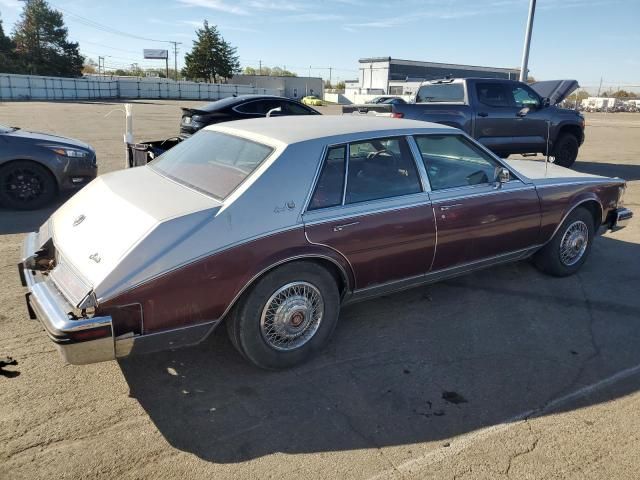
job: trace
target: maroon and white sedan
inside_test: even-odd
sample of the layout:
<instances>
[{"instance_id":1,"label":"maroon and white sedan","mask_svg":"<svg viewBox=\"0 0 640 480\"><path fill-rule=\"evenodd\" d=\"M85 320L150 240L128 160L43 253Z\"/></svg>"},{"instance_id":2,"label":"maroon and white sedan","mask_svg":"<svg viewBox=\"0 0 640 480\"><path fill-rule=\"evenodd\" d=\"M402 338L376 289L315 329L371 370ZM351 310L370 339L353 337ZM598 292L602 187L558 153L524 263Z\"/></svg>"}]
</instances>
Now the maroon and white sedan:
<instances>
[{"instance_id":1,"label":"maroon and white sedan","mask_svg":"<svg viewBox=\"0 0 640 480\"><path fill-rule=\"evenodd\" d=\"M234 346L250 361L263 368L289 367L301 363L327 343L337 323L341 305L531 256L540 270L559 277L575 273L586 260L598 231L623 227L633 214L622 206L625 181L580 173L542 162L500 159L457 129L423 122L396 119L315 116L248 120L208 127L145 166L100 176L61 207L39 230L27 236L20 270L32 319L38 318L66 361L77 365L198 343L224 322Z\"/></svg>"}]
</instances>

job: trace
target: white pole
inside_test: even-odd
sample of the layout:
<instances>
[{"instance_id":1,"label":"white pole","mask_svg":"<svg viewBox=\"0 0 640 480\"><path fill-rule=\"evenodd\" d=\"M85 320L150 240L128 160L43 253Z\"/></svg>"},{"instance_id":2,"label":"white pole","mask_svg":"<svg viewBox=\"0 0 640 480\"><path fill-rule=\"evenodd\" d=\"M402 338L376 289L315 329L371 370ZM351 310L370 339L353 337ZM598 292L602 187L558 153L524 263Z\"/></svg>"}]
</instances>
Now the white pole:
<instances>
[{"instance_id":1,"label":"white pole","mask_svg":"<svg viewBox=\"0 0 640 480\"><path fill-rule=\"evenodd\" d=\"M520 82L526 82L528 75L528 64L530 45L531 40L534 17L536 4L536 0L530 0L530 3L525 38L520 75Z\"/></svg>"}]
</instances>

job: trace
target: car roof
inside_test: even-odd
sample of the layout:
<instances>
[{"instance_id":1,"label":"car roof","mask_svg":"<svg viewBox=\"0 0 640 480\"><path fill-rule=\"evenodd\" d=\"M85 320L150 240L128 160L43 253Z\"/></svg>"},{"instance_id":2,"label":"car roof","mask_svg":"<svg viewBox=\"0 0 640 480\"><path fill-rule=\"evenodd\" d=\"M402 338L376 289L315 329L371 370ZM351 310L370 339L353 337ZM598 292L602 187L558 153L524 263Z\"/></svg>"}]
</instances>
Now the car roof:
<instances>
[{"instance_id":1,"label":"car roof","mask_svg":"<svg viewBox=\"0 0 640 480\"><path fill-rule=\"evenodd\" d=\"M191 110L197 110L207 112L212 112L224 108L237 105L247 101L264 99L269 100L273 99L291 101L296 102L296 100L281 96L272 95L250 94L245 94L232 97L226 97L203 105L195 108L191 108Z\"/></svg>"},{"instance_id":2,"label":"car roof","mask_svg":"<svg viewBox=\"0 0 640 480\"><path fill-rule=\"evenodd\" d=\"M414 120L397 119L388 117L345 115L310 115L308 116L289 116L232 121L204 127L208 130L222 131L240 136L258 139L266 137L285 144L290 144L323 138L353 135L355 140L369 136L390 135L407 135L415 133L450 133L456 129L444 125Z\"/></svg>"}]
</instances>

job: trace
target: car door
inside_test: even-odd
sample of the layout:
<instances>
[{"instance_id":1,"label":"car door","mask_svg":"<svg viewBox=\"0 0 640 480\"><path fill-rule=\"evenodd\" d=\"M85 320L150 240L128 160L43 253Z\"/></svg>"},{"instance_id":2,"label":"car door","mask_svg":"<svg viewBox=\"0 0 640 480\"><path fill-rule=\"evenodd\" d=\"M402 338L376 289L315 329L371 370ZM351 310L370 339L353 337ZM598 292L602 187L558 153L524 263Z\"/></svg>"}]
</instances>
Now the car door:
<instances>
[{"instance_id":1,"label":"car door","mask_svg":"<svg viewBox=\"0 0 640 480\"><path fill-rule=\"evenodd\" d=\"M309 242L327 246L345 257L353 269L357 291L425 275L433 259L435 243L435 224L430 201L423 184L418 164L405 137L373 139L329 147L304 216L305 230Z\"/></svg>"},{"instance_id":2,"label":"car door","mask_svg":"<svg viewBox=\"0 0 640 480\"><path fill-rule=\"evenodd\" d=\"M545 142L546 122L540 108L541 101L537 95L523 84L511 82L499 82L489 80L475 82L475 91L477 105L475 127L473 136L481 143L495 152L502 153L530 153L542 151ZM525 107L529 108L529 112L523 116L523 111Z\"/></svg>"},{"instance_id":3,"label":"car door","mask_svg":"<svg viewBox=\"0 0 640 480\"><path fill-rule=\"evenodd\" d=\"M504 166L495 158L461 134L434 134L414 137L422 157L430 184L432 205L437 229L437 248L431 271L436 271L512 254L531 248L538 242L541 215L538 196L534 186L524 182L512 173L510 182L502 184L495 182L496 169Z\"/></svg>"}]
</instances>

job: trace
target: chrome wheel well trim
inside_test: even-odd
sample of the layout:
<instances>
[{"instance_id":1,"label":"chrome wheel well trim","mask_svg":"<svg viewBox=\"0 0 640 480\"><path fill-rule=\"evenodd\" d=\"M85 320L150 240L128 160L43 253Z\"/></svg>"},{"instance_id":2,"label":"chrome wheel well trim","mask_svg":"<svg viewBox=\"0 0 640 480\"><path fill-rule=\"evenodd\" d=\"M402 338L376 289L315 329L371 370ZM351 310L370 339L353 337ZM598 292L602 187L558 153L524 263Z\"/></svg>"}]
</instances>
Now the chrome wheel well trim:
<instances>
[{"instance_id":1,"label":"chrome wheel well trim","mask_svg":"<svg viewBox=\"0 0 640 480\"><path fill-rule=\"evenodd\" d=\"M274 263L263 269L252 277L239 291L234 297L225 310L219 318L221 320L225 319L228 314L236 304L242 295L260 278L274 269L285 264L300 260L311 260L318 259L330 261L339 271L344 283L344 291L345 295L350 290L349 279L345 270L336 260L327 255L317 254L303 254L287 258Z\"/></svg>"},{"instance_id":2,"label":"chrome wheel well trim","mask_svg":"<svg viewBox=\"0 0 640 480\"><path fill-rule=\"evenodd\" d=\"M588 202L595 202L599 205L600 211L600 218L601 216L600 224L594 225L594 229L597 231L602 223L602 218L604 214L604 209L599 199L595 198L589 198L582 200L569 209L562 218L558 224L549 238L542 244L545 245L552 241L562 225L571 213L584 204Z\"/></svg>"}]
</instances>

